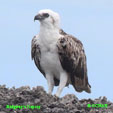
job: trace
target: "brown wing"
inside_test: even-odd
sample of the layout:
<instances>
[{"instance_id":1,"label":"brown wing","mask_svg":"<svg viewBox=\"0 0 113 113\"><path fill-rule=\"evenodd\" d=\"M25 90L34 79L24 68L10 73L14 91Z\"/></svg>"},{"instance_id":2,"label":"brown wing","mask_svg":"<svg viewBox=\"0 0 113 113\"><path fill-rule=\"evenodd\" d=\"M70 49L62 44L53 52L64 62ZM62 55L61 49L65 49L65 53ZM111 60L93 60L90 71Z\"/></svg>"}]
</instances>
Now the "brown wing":
<instances>
[{"instance_id":1,"label":"brown wing","mask_svg":"<svg viewBox=\"0 0 113 113\"><path fill-rule=\"evenodd\" d=\"M91 92L90 87L91 87L88 82L87 71L86 58L82 43L76 38L63 32L63 30L60 30L60 33L62 36L58 41L57 45L58 49L59 56L61 64L63 68L69 75L71 79L72 84L74 87L78 92L82 92L84 90L89 93Z\"/></svg>"},{"instance_id":2,"label":"brown wing","mask_svg":"<svg viewBox=\"0 0 113 113\"><path fill-rule=\"evenodd\" d=\"M31 43L31 56L33 61L34 59L35 64L41 73L45 76L45 73L41 67L40 64L41 53L39 44L37 42L37 38L38 37L34 36Z\"/></svg>"},{"instance_id":3,"label":"brown wing","mask_svg":"<svg viewBox=\"0 0 113 113\"><path fill-rule=\"evenodd\" d=\"M35 35L33 39L32 38L31 47L31 56L33 61L34 59L35 64L39 70L44 76L45 78L45 73L43 69L42 69L40 64L41 54L40 46L37 41L37 37ZM59 84L59 80L58 80L55 78L54 77L55 86L58 86Z\"/></svg>"}]
</instances>

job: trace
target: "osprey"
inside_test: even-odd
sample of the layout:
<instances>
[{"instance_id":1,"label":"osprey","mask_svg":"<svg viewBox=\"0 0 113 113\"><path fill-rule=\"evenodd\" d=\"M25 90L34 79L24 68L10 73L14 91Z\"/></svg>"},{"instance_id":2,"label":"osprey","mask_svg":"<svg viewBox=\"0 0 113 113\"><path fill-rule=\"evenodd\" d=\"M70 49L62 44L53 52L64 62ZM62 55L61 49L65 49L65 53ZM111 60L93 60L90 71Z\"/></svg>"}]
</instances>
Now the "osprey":
<instances>
[{"instance_id":1,"label":"osprey","mask_svg":"<svg viewBox=\"0 0 113 113\"><path fill-rule=\"evenodd\" d=\"M73 85L74 89L78 92L86 91L87 93L91 93L91 87L89 83L88 82L87 69L85 52L84 51L83 45L80 40L79 40L73 36L66 33L60 28L60 18L58 14L51 10L48 9L44 10L40 10L38 14L34 17L34 20L39 20L40 24L40 31L38 35L34 36L33 40L32 38L31 51L31 56L40 72L42 73L47 80L48 86L48 93L51 94L53 94L52 93L54 86L59 86L55 95L59 97L64 87L69 85L69 84Z\"/></svg>"}]
</instances>

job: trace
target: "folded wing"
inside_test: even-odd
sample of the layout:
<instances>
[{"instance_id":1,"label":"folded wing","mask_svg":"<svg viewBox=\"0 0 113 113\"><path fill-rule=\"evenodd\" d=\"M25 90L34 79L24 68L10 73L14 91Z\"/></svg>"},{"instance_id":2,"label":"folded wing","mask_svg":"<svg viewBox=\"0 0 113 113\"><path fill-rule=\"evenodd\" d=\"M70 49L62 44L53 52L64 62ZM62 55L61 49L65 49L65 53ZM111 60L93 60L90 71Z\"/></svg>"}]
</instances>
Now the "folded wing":
<instances>
[{"instance_id":1,"label":"folded wing","mask_svg":"<svg viewBox=\"0 0 113 113\"><path fill-rule=\"evenodd\" d=\"M72 84L76 91L80 92L85 91L89 93L91 92L90 87L91 87L88 82L87 69L86 58L82 43L76 38L72 36L67 34L62 30L60 31L61 37L58 41L57 45L58 49L58 52L61 64L63 68L68 74L69 75L71 80L71 84Z\"/></svg>"}]
</instances>

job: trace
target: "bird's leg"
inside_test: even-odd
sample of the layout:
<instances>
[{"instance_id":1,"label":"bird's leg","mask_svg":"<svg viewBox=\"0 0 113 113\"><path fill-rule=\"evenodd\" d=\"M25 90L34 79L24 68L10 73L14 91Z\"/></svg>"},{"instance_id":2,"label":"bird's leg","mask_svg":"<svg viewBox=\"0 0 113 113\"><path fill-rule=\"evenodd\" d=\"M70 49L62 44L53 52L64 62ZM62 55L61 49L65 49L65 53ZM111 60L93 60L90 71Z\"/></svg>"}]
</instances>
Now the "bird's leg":
<instances>
[{"instance_id":1,"label":"bird's leg","mask_svg":"<svg viewBox=\"0 0 113 113\"><path fill-rule=\"evenodd\" d=\"M68 79L68 75L66 73L62 73L60 76L60 82L59 86L55 95L58 97L59 97L63 89L66 85Z\"/></svg>"},{"instance_id":2,"label":"bird's leg","mask_svg":"<svg viewBox=\"0 0 113 113\"><path fill-rule=\"evenodd\" d=\"M52 75L51 74L47 74L46 77L48 85L48 94L50 94L51 96L54 86L54 79Z\"/></svg>"}]
</instances>

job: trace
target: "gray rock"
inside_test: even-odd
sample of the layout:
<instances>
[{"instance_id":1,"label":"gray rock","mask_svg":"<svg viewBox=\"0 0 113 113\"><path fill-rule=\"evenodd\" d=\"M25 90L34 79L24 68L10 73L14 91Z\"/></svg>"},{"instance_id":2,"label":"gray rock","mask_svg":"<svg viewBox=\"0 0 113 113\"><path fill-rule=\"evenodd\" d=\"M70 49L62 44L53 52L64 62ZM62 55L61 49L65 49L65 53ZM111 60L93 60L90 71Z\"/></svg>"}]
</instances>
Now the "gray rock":
<instances>
[{"instance_id":1,"label":"gray rock","mask_svg":"<svg viewBox=\"0 0 113 113\"><path fill-rule=\"evenodd\" d=\"M109 101L108 101L106 97L100 97L94 100L90 99L84 99L80 100L73 94L68 94L61 98L59 98L55 96L49 95L45 92L43 87L40 86L32 88L31 90L29 86L23 86L19 88L12 87L11 89L5 87L7 86L3 85L0 85L0 113L113 113L113 103ZM19 109L20 108L16 109L6 108L7 105L15 106L19 105L23 106L32 105L30 106L34 105L36 107L33 109L29 109L31 108L25 109L27 108ZM92 107L88 108L87 105L88 104L108 104L108 108L94 108ZM38 108L39 105L40 107L40 109L36 109Z\"/></svg>"}]
</instances>

